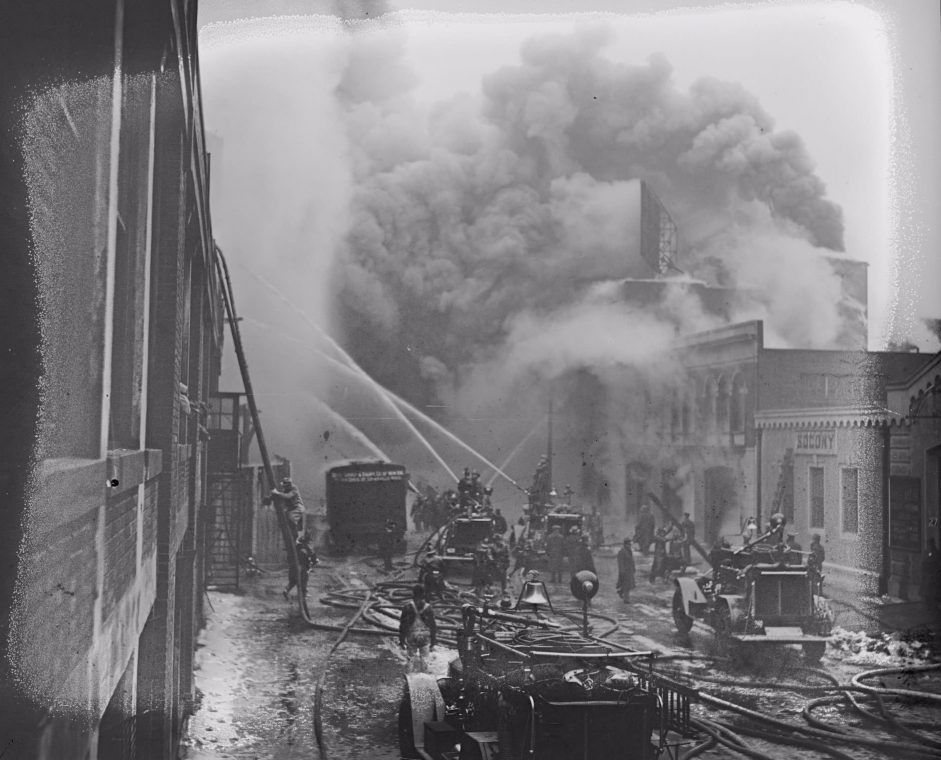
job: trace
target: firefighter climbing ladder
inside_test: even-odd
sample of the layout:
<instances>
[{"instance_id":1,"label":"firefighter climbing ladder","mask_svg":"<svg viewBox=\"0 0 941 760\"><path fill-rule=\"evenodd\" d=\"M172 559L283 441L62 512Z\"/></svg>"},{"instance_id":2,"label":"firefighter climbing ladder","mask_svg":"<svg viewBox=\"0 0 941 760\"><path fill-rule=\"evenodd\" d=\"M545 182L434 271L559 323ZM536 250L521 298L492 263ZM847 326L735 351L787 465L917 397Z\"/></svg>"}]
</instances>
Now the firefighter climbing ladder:
<instances>
[{"instance_id":1,"label":"firefighter climbing ladder","mask_svg":"<svg viewBox=\"0 0 941 760\"><path fill-rule=\"evenodd\" d=\"M252 419L258 446L261 455L268 487L273 490L276 485L274 473L255 400L253 389L241 337L228 268L221 250L215 245L215 261L222 286L223 300L244 387L246 399ZM302 573L293 534L283 504L277 503L276 508L280 530L285 546L289 564L298 579L298 603L301 614L305 621L312 623L307 609L306 592L303 582L304 577Z\"/></svg>"}]
</instances>

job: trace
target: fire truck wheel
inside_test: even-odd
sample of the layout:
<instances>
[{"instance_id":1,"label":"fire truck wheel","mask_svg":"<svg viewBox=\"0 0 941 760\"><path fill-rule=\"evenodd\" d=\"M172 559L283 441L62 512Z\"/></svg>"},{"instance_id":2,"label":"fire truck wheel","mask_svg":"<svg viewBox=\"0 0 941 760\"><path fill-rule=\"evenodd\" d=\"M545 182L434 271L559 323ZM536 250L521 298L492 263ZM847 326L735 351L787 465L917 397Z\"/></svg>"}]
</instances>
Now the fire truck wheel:
<instances>
[{"instance_id":1,"label":"fire truck wheel","mask_svg":"<svg viewBox=\"0 0 941 760\"><path fill-rule=\"evenodd\" d=\"M693 619L685 613L683 602L682 593L678 587L674 592L672 604L673 619L677 629L682 634L688 634L693 625Z\"/></svg>"},{"instance_id":2,"label":"fire truck wheel","mask_svg":"<svg viewBox=\"0 0 941 760\"><path fill-rule=\"evenodd\" d=\"M398 732L400 753L401 757L410 760L421 759L415 746L411 702L409 689L406 684L399 706L398 715Z\"/></svg>"},{"instance_id":3,"label":"fire truck wheel","mask_svg":"<svg viewBox=\"0 0 941 760\"><path fill-rule=\"evenodd\" d=\"M825 653L826 649L826 642L811 642L802 645L804 660L809 665L817 665Z\"/></svg>"}]
</instances>

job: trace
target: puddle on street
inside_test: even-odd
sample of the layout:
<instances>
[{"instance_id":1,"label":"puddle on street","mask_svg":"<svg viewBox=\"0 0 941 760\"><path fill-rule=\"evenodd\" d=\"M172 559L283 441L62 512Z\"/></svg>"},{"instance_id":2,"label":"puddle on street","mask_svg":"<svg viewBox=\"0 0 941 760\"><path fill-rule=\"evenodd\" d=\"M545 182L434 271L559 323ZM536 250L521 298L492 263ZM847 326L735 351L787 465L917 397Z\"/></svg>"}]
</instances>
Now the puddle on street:
<instances>
[{"instance_id":1,"label":"puddle on street","mask_svg":"<svg viewBox=\"0 0 941 760\"><path fill-rule=\"evenodd\" d=\"M199 706L189 722L183 757L187 760L220 760L224 758L251 758L255 760L282 760L319 757L313 727L313 710L316 685L322 676L325 657L337 633L311 630L288 603L278 604L268 585L277 585L277 580L265 579L249 585L246 594L209 593L212 608L196 654L196 682ZM323 695L324 740L331 759L341 760L368 757L380 760L398 758L396 716L405 663L393 654L384 638L361 643L353 634L330 659ZM350 612L331 610L327 622L344 621Z\"/></svg>"}]
</instances>

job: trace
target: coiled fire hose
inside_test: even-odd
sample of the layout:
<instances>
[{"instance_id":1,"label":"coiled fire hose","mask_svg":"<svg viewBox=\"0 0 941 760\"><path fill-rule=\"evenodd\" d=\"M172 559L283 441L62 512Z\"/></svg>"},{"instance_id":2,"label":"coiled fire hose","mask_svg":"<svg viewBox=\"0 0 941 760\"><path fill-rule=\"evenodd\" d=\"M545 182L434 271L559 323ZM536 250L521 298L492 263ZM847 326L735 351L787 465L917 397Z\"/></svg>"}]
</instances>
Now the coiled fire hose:
<instances>
[{"instance_id":1,"label":"coiled fire hose","mask_svg":"<svg viewBox=\"0 0 941 760\"><path fill-rule=\"evenodd\" d=\"M925 691L870 686L862 682L872 678L903 673L929 672L941 669L941 664L872 670L856 675L849 685L840 685L828 674L818 671L834 683L827 687L787 685L791 689L809 691L841 691L836 695L828 695L813 700L804 707L803 716L810 726L797 726L699 691L700 700L714 707L740 714L772 729L739 726L734 730L718 722L695 718L693 724L710 738L685 753L684 758L691 758L718 743L748 757L763 758L768 756L747 747L737 732L774 742L820 750L839 758L851 757L818 740L886 750L914 757L936 757L941 741L917 733L916 729L934 728L933 724L899 720L886 710L884 699L904 698L941 703L941 695ZM335 652L349 633L385 636L398 632L395 616L398 606L378 593L387 590L393 598L407 595L408 584L386 582L363 594L363 589L343 589L327 595L321 602L339 607L353 607L358 609L345 626L314 622L310 617L303 587L298 594L299 611L306 624L314 629L341 633L328 654ZM240 334L228 268L221 250L216 246L216 266L220 276L224 304L268 482L271 488L276 485L257 409ZM852 735L826 724L812 715L816 708L847 700L858 714L871 721L878 721L906 737L910 743L891 742ZM442 642L454 645L453 635L460 626L460 605L466 602L479 603L479 598L467 591L454 591L442 601ZM289 563L299 580L303 578L291 528L283 506L278 504L276 512ZM314 720L317 741L322 757L326 759L321 723L323 678L315 689ZM672 676L678 675L709 682L740 685L739 681L686 673L663 671ZM605 638L619 629L616 618L589 612L591 618L608 622L611 626L596 635ZM441 527L427 537L413 558L413 565L417 564L421 555L440 533ZM878 714L864 708L852 693L854 691L876 701ZM573 621L572 628L577 626L582 611L561 609L559 613ZM661 659L715 659L691 655L666 657ZM754 687L781 688L780 684L749 684ZM369 621L370 627L355 626L360 618ZM794 737L791 732L801 733L805 737Z\"/></svg>"}]
</instances>

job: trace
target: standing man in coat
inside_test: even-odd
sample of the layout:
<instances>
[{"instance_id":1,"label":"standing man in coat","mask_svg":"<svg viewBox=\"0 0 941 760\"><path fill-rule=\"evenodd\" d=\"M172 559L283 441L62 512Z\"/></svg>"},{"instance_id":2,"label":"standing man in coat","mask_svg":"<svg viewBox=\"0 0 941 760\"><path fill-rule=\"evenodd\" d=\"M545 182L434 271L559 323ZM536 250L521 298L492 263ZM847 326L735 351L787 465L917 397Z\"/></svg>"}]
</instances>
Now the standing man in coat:
<instances>
[{"instance_id":1,"label":"standing man in coat","mask_svg":"<svg viewBox=\"0 0 941 760\"><path fill-rule=\"evenodd\" d=\"M573 526L569 529L569 533L563 537L563 556L568 560L570 569L574 566L574 559L577 553L580 542L580 531L578 527Z\"/></svg>"},{"instance_id":2,"label":"standing man in coat","mask_svg":"<svg viewBox=\"0 0 941 760\"><path fill-rule=\"evenodd\" d=\"M433 608L425 599L423 586L415 585L412 589L412 598L401 607L399 630L399 645L407 650L409 664L407 669L411 672L417 670L424 671L425 661L436 644L437 625ZM418 655L418 663L415 662L415 655Z\"/></svg>"},{"instance_id":3,"label":"standing man in coat","mask_svg":"<svg viewBox=\"0 0 941 760\"><path fill-rule=\"evenodd\" d=\"M635 539L644 556L649 555L650 545L653 543L655 531L655 520L648 505L644 504L641 508L635 531Z\"/></svg>"},{"instance_id":4,"label":"standing man in coat","mask_svg":"<svg viewBox=\"0 0 941 760\"><path fill-rule=\"evenodd\" d=\"M555 525L546 540L546 551L548 564L548 568L550 575L550 582L555 583L560 583L562 578L564 547L565 538L562 535L560 526Z\"/></svg>"},{"instance_id":5,"label":"standing man in coat","mask_svg":"<svg viewBox=\"0 0 941 760\"><path fill-rule=\"evenodd\" d=\"M631 590L635 585L635 567L630 538L625 538L622 546L617 555L618 570L617 589L620 596L626 604L630 601L629 595Z\"/></svg>"},{"instance_id":6,"label":"standing man in coat","mask_svg":"<svg viewBox=\"0 0 941 760\"><path fill-rule=\"evenodd\" d=\"M590 545L590 537L586 534L581 536L579 543L571 560L571 572L573 575L578 572L583 570L587 570L597 575L597 573Z\"/></svg>"},{"instance_id":7,"label":"standing man in coat","mask_svg":"<svg viewBox=\"0 0 941 760\"><path fill-rule=\"evenodd\" d=\"M499 508L497 508L492 518L493 526L493 533L500 535L504 535L508 529L508 525L506 519Z\"/></svg>"},{"instance_id":8,"label":"standing man in coat","mask_svg":"<svg viewBox=\"0 0 941 760\"><path fill-rule=\"evenodd\" d=\"M380 555L383 561L383 571L387 573L393 571L393 557L396 543L395 522L391 520L387 520L379 543Z\"/></svg>"},{"instance_id":9,"label":"standing man in coat","mask_svg":"<svg viewBox=\"0 0 941 760\"><path fill-rule=\"evenodd\" d=\"M510 552L508 547L502 534L496 533L493 538L493 548L492 550L495 575L500 584L502 594L506 594L507 579L510 562Z\"/></svg>"}]
</instances>

